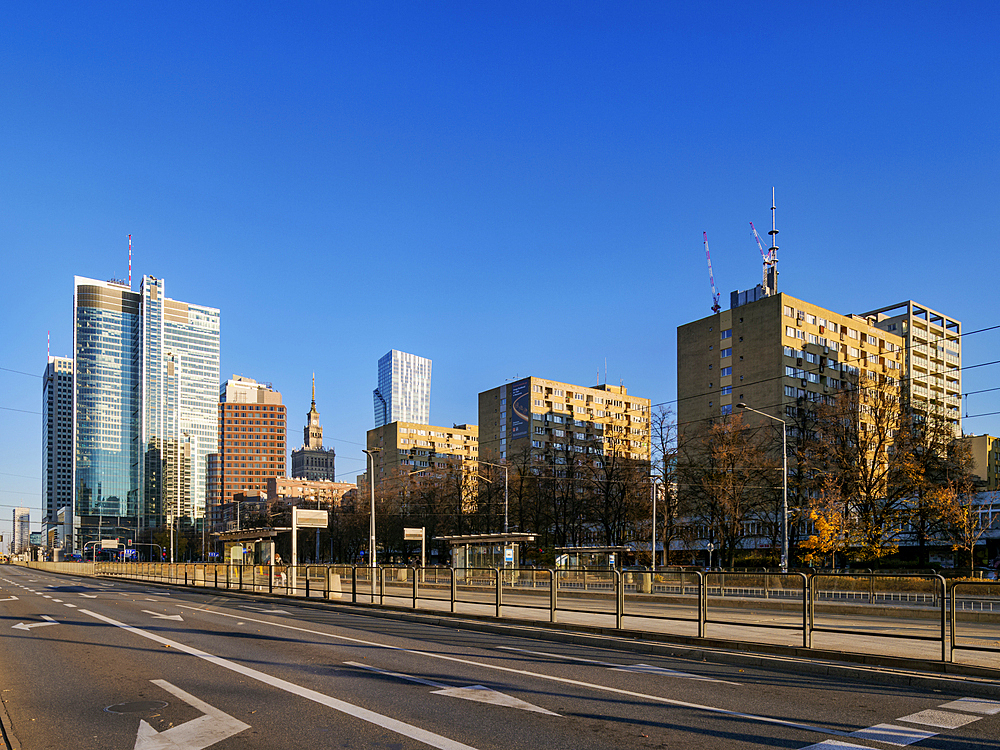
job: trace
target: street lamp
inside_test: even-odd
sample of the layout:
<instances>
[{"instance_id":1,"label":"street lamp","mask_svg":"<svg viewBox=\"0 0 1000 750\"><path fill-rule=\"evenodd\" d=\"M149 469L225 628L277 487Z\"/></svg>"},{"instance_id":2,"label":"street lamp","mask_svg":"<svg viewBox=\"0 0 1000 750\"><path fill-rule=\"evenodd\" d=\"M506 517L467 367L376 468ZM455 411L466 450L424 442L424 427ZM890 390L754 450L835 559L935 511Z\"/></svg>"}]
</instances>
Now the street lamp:
<instances>
[{"instance_id":1,"label":"street lamp","mask_svg":"<svg viewBox=\"0 0 1000 750\"><path fill-rule=\"evenodd\" d=\"M508 534L508 467L506 464L502 465L495 464L479 460L478 463L485 465L504 469L505 482L504 503L504 533Z\"/></svg>"},{"instance_id":2,"label":"street lamp","mask_svg":"<svg viewBox=\"0 0 1000 750\"><path fill-rule=\"evenodd\" d=\"M371 507L370 514L370 537L369 541L370 559L370 568L375 569L376 565L375 536L375 517L374 462L374 454L380 451L379 447L370 449L363 449L369 460L369 474L370 496Z\"/></svg>"},{"instance_id":3,"label":"street lamp","mask_svg":"<svg viewBox=\"0 0 1000 750\"><path fill-rule=\"evenodd\" d=\"M782 553L780 566L783 573L788 571L789 548L788 519L787 486L787 425L786 421L750 407L741 401L736 407L753 412L782 424L782 458L783 462L782 469L783 486L782 507Z\"/></svg>"},{"instance_id":4,"label":"street lamp","mask_svg":"<svg viewBox=\"0 0 1000 750\"><path fill-rule=\"evenodd\" d=\"M656 506L658 493L657 489L658 483L662 485L662 481L657 477L651 477L653 494L652 501L652 537L651 541L652 563L652 572L656 573Z\"/></svg>"}]
</instances>

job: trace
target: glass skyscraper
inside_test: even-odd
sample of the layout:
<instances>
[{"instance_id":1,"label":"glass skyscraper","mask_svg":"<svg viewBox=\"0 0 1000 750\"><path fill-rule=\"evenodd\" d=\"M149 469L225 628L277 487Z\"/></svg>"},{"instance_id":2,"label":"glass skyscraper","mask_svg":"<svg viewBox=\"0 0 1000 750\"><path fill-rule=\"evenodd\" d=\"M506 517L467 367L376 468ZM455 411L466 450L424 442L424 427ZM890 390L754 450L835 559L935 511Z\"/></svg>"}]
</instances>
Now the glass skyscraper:
<instances>
[{"instance_id":1,"label":"glass skyscraper","mask_svg":"<svg viewBox=\"0 0 1000 750\"><path fill-rule=\"evenodd\" d=\"M376 428L398 421L419 424L430 424L431 360L396 350L392 350L378 361L378 386L373 393Z\"/></svg>"},{"instance_id":2,"label":"glass skyscraper","mask_svg":"<svg viewBox=\"0 0 1000 750\"><path fill-rule=\"evenodd\" d=\"M163 527L171 517L195 523L205 514L207 456L217 451L217 391L219 379L220 317L218 309L178 302L165 297L163 280L146 276L137 293L121 282L76 278L74 300L74 525L77 529L74 547L81 551L86 542L117 535L132 538L144 528Z\"/></svg>"}]
</instances>

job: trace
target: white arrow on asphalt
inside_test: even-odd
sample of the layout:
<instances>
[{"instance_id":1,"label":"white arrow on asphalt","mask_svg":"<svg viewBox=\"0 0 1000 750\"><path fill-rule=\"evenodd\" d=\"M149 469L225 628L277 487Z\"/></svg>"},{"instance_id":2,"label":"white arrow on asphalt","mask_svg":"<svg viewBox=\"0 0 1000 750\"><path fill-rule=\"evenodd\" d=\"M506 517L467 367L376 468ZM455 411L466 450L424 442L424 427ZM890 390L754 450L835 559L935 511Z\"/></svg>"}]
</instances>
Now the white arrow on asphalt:
<instances>
[{"instance_id":1,"label":"white arrow on asphalt","mask_svg":"<svg viewBox=\"0 0 1000 750\"><path fill-rule=\"evenodd\" d=\"M413 676L381 669L355 662L344 662L348 665L358 667L381 674L398 678L437 688L432 693L495 705L510 707L555 716L560 715L512 696L504 694L481 685L474 685L463 687L452 687Z\"/></svg>"},{"instance_id":2,"label":"white arrow on asphalt","mask_svg":"<svg viewBox=\"0 0 1000 750\"><path fill-rule=\"evenodd\" d=\"M166 619L178 621L183 621L182 615L167 615L161 614L148 610L142 610L143 612L151 615L155 618L160 619Z\"/></svg>"},{"instance_id":3,"label":"white arrow on asphalt","mask_svg":"<svg viewBox=\"0 0 1000 750\"><path fill-rule=\"evenodd\" d=\"M80 595L81 597L94 599L98 598L97 595L94 595L82 593Z\"/></svg>"},{"instance_id":4,"label":"white arrow on asphalt","mask_svg":"<svg viewBox=\"0 0 1000 750\"><path fill-rule=\"evenodd\" d=\"M45 615L41 615L41 618L46 621L27 624L22 622L12 626L12 629L18 629L27 631L33 628L59 624L52 617Z\"/></svg>"},{"instance_id":5,"label":"white arrow on asphalt","mask_svg":"<svg viewBox=\"0 0 1000 750\"><path fill-rule=\"evenodd\" d=\"M18 600L18 597L16 596L11 596L11 597L4 599L0 599L0 601L11 601Z\"/></svg>"},{"instance_id":6,"label":"white arrow on asphalt","mask_svg":"<svg viewBox=\"0 0 1000 750\"><path fill-rule=\"evenodd\" d=\"M286 610L276 609L264 609L247 605L245 605L241 608L243 608L255 611L262 613L275 614L289 614Z\"/></svg>"},{"instance_id":7,"label":"white arrow on asphalt","mask_svg":"<svg viewBox=\"0 0 1000 750\"><path fill-rule=\"evenodd\" d=\"M158 732L144 720L140 720L137 737L133 750L201 750L247 729L251 726L244 723L169 683L163 680L150 681L204 713L200 717L168 729L163 732Z\"/></svg>"}]
</instances>

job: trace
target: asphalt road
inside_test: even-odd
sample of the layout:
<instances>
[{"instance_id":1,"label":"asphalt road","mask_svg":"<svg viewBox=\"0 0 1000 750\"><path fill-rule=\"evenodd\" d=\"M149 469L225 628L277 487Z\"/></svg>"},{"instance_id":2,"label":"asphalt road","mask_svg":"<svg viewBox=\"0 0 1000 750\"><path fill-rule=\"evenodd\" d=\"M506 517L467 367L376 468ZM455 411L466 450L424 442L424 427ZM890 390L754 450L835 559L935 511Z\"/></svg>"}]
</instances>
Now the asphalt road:
<instances>
[{"instance_id":1,"label":"asphalt road","mask_svg":"<svg viewBox=\"0 0 1000 750\"><path fill-rule=\"evenodd\" d=\"M0 688L5 724L21 748L173 750L252 748L479 748L797 748L892 747L879 739L929 748L995 748L1000 731L1000 687L995 703L979 698L650 656L437 627L336 610L309 609L291 600L219 596L210 591L166 589L132 582L77 578L2 565L0 575Z\"/></svg>"}]
</instances>

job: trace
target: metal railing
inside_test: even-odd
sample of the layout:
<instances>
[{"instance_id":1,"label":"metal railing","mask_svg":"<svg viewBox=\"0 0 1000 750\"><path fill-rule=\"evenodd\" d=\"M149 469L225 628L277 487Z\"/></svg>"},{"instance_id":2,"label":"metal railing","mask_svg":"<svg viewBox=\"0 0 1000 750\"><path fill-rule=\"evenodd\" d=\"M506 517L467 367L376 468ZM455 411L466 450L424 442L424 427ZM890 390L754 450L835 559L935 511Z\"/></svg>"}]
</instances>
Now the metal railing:
<instances>
[{"instance_id":1,"label":"metal railing","mask_svg":"<svg viewBox=\"0 0 1000 750\"><path fill-rule=\"evenodd\" d=\"M229 590L385 606L491 615L500 619L514 609L518 618L558 623L560 615L584 615L604 619L620 631L627 619L630 630L653 631L666 621L686 623L702 638L708 637L710 625L794 632L802 648L812 648L814 633L941 642L940 661L952 661L956 650L1000 653L1000 626L990 638L974 631L976 623L1000 621L1000 581L949 581L937 574L813 573L665 571L637 571L562 569L371 567L348 565L250 565L203 563L173 564L166 563L98 562L93 566L96 575Z\"/></svg>"}]
</instances>

